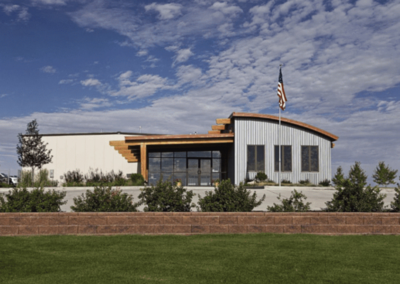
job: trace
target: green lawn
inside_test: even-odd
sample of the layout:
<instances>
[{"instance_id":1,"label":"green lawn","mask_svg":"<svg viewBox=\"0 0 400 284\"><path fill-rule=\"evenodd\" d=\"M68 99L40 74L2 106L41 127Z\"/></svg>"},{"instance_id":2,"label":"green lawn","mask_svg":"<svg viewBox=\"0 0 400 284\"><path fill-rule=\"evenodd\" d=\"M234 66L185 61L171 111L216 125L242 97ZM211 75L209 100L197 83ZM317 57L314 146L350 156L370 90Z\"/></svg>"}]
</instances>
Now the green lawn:
<instances>
[{"instance_id":1,"label":"green lawn","mask_svg":"<svg viewBox=\"0 0 400 284\"><path fill-rule=\"evenodd\" d=\"M149 283L310 283L400 283L400 236L333 236L261 234L251 235L208 235L186 236L45 236L31 237L0 237L0 283Z\"/></svg>"}]
</instances>

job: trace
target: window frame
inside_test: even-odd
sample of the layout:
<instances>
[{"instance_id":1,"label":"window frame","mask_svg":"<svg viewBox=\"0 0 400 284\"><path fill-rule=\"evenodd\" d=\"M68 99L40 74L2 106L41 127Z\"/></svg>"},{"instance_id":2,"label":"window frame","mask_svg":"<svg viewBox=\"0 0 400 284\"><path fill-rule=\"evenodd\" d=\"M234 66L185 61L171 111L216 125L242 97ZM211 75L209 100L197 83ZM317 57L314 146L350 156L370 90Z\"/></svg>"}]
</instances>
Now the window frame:
<instances>
[{"instance_id":1,"label":"window frame","mask_svg":"<svg viewBox=\"0 0 400 284\"><path fill-rule=\"evenodd\" d=\"M300 161L301 163L301 172L307 172L318 173L320 168L319 165L319 145L301 145L301 157ZM317 171L313 171L311 170L312 168L311 149L312 147L316 147L317 149ZM308 155L308 159L309 169L307 170L303 169L303 147L308 147L309 151Z\"/></svg>"},{"instance_id":2,"label":"window frame","mask_svg":"<svg viewBox=\"0 0 400 284\"><path fill-rule=\"evenodd\" d=\"M291 157L290 162L290 169L292 170L283 170L281 169L281 172L292 172L293 170L293 156L292 145L281 145L281 168L286 169L285 168L283 163L284 161L284 154L283 147L290 147L290 154ZM276 155L275 157L276 152L275 150L277 146L279 152L279 145L274 145L274 169L275 172L279 172L279 157L278 158L278 168L275 167L276 165ZM277 155L279 156L279 154Z\"/></svg>"},{"instance_id":3,"label":"window frame","mask_svg":"<svg viewBox=\"0 0 400 284\"><path fill-rule=\"evenodd\" d=\"M252 145L247 145L247 159L246 164L247 168L247 172L261 172L261 171L265 173L265 145L261 144L250 144ZM258 158L257 151L258 147L262 147L263 149L263 161L262 159L263 165L263 169L258 169L257 164L258 166L258 161L257 156ZM254 170L249 170L249 147L254 147Z\"/></svg>"}]
</instances>

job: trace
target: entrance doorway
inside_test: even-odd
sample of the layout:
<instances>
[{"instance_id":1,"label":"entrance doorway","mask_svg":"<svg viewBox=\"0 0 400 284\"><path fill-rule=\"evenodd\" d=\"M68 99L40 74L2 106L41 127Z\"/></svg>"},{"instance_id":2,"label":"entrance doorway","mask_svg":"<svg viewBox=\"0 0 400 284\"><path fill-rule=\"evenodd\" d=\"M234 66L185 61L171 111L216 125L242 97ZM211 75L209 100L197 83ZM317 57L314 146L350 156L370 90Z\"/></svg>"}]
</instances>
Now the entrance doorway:
<instances>
[{"instance_id":1,"label":"entrance doorway","mask_svg":"<svg viewBox=\"0 0 400 284\"><path fill-rule=\"evenodd\" d=\"M212 184L211 181L211 173L212 169L211 164L211 159L203 158L189 158L187 159L188 163L188 185L191 186L209 186Z\"/></svg>"}]
</instances>

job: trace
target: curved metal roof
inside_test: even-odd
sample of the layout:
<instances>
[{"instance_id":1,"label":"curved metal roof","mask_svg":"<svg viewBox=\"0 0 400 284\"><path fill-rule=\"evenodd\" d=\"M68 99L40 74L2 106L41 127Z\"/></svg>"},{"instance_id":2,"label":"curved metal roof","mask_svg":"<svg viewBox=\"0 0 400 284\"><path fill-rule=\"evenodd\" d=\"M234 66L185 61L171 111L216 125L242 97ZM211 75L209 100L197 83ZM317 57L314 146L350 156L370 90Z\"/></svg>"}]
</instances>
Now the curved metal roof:
<instances>
[{"instance_id":1,"label":"curved metal roof","mask_svg":"<svg viewBox=\"0 0 400 284\"><path fill-rule=\"evenodd\" d=\"M301 127L315 132L327 137L328 138L333 141L337 141L339 137L329 132L323 130L314 126L301 122L294 120L281 117L281 122ZM252 118L270 120L279 121L279 117L278 116L262 114L250 113L233 112L230 116L231 119L238 118Z\"/></svg>"}]
</instances>

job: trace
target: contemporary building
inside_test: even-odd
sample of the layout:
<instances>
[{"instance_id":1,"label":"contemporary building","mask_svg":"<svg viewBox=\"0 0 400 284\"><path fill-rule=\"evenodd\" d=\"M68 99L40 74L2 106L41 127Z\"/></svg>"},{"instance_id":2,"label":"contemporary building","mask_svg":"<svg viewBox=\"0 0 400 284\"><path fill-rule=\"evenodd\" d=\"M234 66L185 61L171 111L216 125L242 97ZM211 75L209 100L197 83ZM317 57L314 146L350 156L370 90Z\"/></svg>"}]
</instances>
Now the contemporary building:
<instances>
[{"instance_id":1,"label":"contemporary building","mask_svg":"<svg viewBox=\"0 0 400 284\"><path fill-rule=\"evenodd\" d=\"M59 134L43 135L43 140L48 143L48 148L52 150L53 162L45 166L56 180L69 170L78 169L85 173L89 168L102 170L104 172L121 170L127 175L134 173L141 173L149 183L155 183L161 176L165 179L181 180L183 185L196 186L210 186L215 180L230 178L233 183L237 184L247 179L253 179L258 172L265 172L270 179L278 183L279 161L278 132L279 128L278 117L270 115L249 113L234 113L228 118L217 119L211 130L206 134L172 135L158 135L134 133L98 133L76 134ZM331 150L338 137L326 131L304 123L285 118L281 118L280 134L281 138L281 151L282 165L280 178L295 183L307 179L311 182L317 184L326 179L331 180Z\"/></svg>"}]
</instances>

